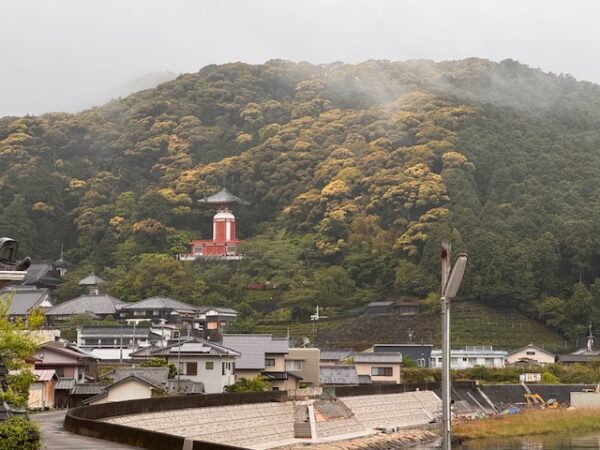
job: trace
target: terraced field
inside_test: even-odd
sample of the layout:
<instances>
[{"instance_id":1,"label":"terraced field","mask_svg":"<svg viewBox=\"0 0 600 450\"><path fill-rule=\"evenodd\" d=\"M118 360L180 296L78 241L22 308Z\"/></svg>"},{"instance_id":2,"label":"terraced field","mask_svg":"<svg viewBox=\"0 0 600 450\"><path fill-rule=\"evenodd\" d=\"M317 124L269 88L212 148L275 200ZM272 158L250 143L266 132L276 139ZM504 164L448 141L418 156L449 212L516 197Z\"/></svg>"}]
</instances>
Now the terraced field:
<instances>
[{"instance_id":1,"label":"terraced field","mask_svg":"<svg viewBox=\"0 0 600 450\"><path fill-rule=\"evenodd\" d=\"M553 351L563 351L567 345L563 338L540 323L530 319L519 312L492 308L475 302L455 302L452 311L452 337L453 347L468 345L492 345L499 348L514 349L532 342ZM440 320L438 314L423 314L415 316L390 315L386 316L363 316L351 318L332 318L321 320L318 325L316 337L318 343L331 348L348 348L363 349L377 343L408 342L410 333L415 342L432 342L438 346L440 341ZM301 342L303 337L313 338L312 323L282 323L266 323L259 325L257 332L285 336L289 332L291 337Z\"/></svg>"}]
</instances>

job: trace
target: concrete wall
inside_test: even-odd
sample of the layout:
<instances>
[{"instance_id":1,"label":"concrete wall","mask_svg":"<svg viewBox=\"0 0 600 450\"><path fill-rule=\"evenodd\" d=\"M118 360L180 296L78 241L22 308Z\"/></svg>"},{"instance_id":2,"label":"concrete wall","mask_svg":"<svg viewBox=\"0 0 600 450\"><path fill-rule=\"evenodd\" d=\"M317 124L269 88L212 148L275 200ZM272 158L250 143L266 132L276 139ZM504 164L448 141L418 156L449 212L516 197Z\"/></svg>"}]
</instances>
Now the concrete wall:
<instances>
[{"instance_id":1,"label":"concrete wall","mask_svg":"<svg viewBox=\"0 0 600 450\"><path fill-rule=\"evenodd\" d=\"M270 402L275 401L285 401L287 397L287 392L261 392L259 393L234 393L167 397L125 401L108 404L92 405L68 410L64 424L66 430L83 435L109 440L152 450L177 449L183 448L184 441L183 437L111 423L103 422L97 420L105 417L118 416L151 412L175 410L213 406ZM202 441L194 441L193 450L218 450L233 449L242 450L238 447Z\"/></svg>"},{"instance_id":2,"label":"concrete wall","mask_svg":"<svg viewBox=\"0 0 600 450\"><path fill-rule=\"evenodd\" d=\"M578 408L593 408L597 409L600 408L600 393L592 392L571 392L570 395L571 402L571 406Z\"/></svg>"}]
</instances>

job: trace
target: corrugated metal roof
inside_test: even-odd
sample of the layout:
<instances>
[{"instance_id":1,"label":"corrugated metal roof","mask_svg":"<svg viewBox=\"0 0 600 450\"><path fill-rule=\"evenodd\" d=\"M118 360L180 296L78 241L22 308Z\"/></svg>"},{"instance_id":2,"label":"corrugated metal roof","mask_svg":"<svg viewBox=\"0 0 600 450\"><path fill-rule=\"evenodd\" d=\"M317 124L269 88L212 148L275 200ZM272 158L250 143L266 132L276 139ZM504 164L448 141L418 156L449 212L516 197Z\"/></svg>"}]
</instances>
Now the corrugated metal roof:
<instances>
[{"instance_id":1,"label":"corrugated metal roof","mask_svg":"<svg viewBox=\"0 0 600 450\"><path fill-rule=\"evenodd\" d=\"M56 373L55 370L51 369L35 369L31 372L37 377L37 381L49 381L56 377Z\"/></svg>"},{"instance_id":2,"label":"corrugated metal roof","mask_svg":"<svg viewBox=\"0 0 600 450\"><path fill-rule=\"evenodd\" d=\"M123 303L122 301L106 294L86 294L57 305L45 311L47 316L56 316L82 314L90 313L100 315L105 315L114 314L117 310L117 306Z\"/></svg>"},{"instance_id":3,"label":"corrugated metal roof","mask_svg":"<svg viewBox=\"0 0 600 450\"><path fill-rule=\"evenodd\" d=\"M148 298L137 302L129 303L122 305L120 309L124 310L153 309L172 309L182 311L196 312L196 307L168 297L160 297L156 296L154 297Z\"/></svg>"},{"instance_id":4,"label":"corrugated metal roof","mask_svg":"<svg viewBox=\"0 0 600 450\"><path fill-rule=\"evenodd\" d=\"M321 383L327 385L359 385L359 380L355 366L321 366L319 370L320 372L319 377Z\"/></svg>"},{"instance_id":5,"label":"corrugated metal roof","mask_svg":"<svg viewBox=\"0 0 600 450\"><path fill-rule=\"evenodd\" d=\"M398 364L402 362L402 353L393 353L358 353L354 355L354 363L393 363Z\"/></svg>"},{"instance_id":6,"label":"corrugated metal roof","mask_svg":"<svg viewBox=\"0 0 600 450\"><path fill-rule=\"evenodd\" d=\"M75 386L76 382L74 378L62 378L56 383L55 388L57 390L70 390Z\"/></svg>"},{"instance_id":7,"label":"corrugated metal roof","mask_svg":"<svg viewBox=\"0 0 600 450\"><path fill-rule=\"evenodd\" d=\"M240 353L241 357L236 362L236 368L241 369L259 369L261 370L265 368L265 354L269 353L276 354L283 354L288 353L289 345L289 340L286 338L274 338L269 334L241 334L237 335L231 334L225 334L222 338L223 345Z\"/></svg>"}]
</instances>

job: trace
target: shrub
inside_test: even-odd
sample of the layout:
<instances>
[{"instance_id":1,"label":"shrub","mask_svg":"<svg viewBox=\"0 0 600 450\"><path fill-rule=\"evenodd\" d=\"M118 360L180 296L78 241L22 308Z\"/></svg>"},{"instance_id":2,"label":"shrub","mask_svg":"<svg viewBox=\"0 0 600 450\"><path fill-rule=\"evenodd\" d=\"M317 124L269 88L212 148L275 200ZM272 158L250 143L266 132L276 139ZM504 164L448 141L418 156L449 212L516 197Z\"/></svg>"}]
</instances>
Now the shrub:
<instances>
[{"instance_id":1,"label":"shrub","mask_svg":"<svg viewBox=\"0 0 600 450\"><path fill-rule=\"evenodd\" d=\"M0 424L0 450L38 450L41 446L41 438L38 426L34 423L23 417L13 417Z\"/></svg>"},{"instance_id":2,"label":"shrub","mask_svg":"<svg viewBox=\"0 0 600 450\"><path fill-rule=\"evenodd\" d=\"M549 372L543 372L542 376L541 381L544 384L558 384L560 381L558 377Z\"/></svg>"}]
</instances>

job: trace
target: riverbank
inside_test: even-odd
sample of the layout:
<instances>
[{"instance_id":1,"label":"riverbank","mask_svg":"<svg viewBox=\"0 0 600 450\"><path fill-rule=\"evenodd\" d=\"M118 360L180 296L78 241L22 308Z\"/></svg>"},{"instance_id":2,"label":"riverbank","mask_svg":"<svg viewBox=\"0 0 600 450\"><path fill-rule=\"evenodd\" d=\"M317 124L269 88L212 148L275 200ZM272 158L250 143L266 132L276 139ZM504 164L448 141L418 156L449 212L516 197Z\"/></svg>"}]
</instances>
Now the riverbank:
<instances>
[{"instance_id":1,"label":"riverbank","mask_svg":"<svg viewBox=\"0 0 600 450\"><path fill-rule=\"evenodd\" d=\"M527 410L518 414L497 416L491 418L453 425L453 439L459 442L471 439L505 437L511 437L531 435L538 435L556 433L585 433L600 431L600 410L589 409L571 410L562 409L554 410Z\"/></svg>"},{"instance_id":2,"label":"riverbank","mask_svg":"<svg viewBox=\"0 0 600 450\"><path fill-rule=\"evenodd\" d=\"M330 450L334 449L339 450L388 450L392 448L396 449L434 442L439 436L429 431L421 429L414 429L410 430L404 430L396 432L384 434L378 434L347 440L322 442L313 444L308 443L294 444L280 447L272 450Z\"/></svg>"}]
</instances>

